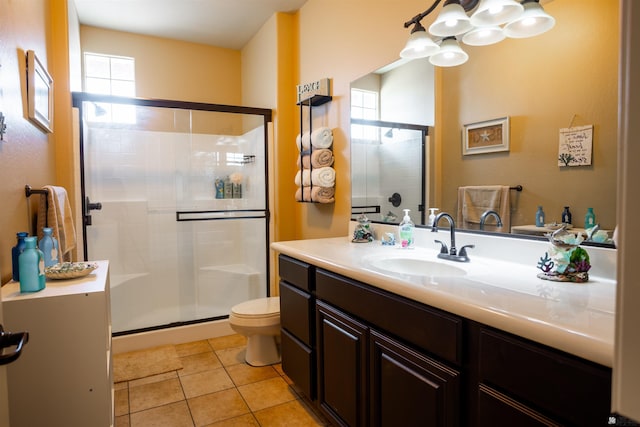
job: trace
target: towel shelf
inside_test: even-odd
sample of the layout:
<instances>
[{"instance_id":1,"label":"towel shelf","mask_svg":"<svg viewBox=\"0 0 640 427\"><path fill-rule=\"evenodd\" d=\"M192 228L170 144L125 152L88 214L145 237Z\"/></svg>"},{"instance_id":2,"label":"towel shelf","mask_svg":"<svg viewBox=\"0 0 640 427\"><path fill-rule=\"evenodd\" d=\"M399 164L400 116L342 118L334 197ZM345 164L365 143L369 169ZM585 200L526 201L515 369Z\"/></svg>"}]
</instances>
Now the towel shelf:
<instances>
[{"instance_id":1,"label":"towel shelf","mask_svg":"<svg viewBox=\"0 0 640 427\"><path fill-rule=\"evenodd\" d=\"M301 194L296 196L296 201L303 203L326 203L324 201L315 200L312 190L314 186L311 175L314 168L311 164L311 157L309 160L309 193L308 200L305 196L304 175L304 166L303 157L307 155L311 156L314 150L311 142L313 127L313 108L327 103L331 101L332 97L328 95L315 95L311 98L297 104L300 108L300 140L299 162L300 184L297 191ZM303 149L304 125L304 107L308 107L308 121L309 147L307 150ZM333 203L335 199L332 194L331 200L326 202L327 203ZM332 146L328 148L332 151Z\"/></svg>"}]
</instances>

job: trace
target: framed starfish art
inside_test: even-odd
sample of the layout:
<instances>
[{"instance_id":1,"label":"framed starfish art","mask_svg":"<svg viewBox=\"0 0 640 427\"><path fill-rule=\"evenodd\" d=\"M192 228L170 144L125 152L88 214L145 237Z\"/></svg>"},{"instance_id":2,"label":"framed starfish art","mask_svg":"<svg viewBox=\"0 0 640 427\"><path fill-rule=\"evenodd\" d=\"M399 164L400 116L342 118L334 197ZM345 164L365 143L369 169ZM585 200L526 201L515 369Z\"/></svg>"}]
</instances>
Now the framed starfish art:
<instances>
[{"instance_id":1,"label":"framed starfish art","mask_svg":"<svg viewBox=\"0 0 640 427\"><path fill-rule=\"evenodd\" d=\"M463 143L462 149L463 155L480 154L485 153L509 151L509 116L497 119L463 125Z\"/></svg>"}]
</instances>

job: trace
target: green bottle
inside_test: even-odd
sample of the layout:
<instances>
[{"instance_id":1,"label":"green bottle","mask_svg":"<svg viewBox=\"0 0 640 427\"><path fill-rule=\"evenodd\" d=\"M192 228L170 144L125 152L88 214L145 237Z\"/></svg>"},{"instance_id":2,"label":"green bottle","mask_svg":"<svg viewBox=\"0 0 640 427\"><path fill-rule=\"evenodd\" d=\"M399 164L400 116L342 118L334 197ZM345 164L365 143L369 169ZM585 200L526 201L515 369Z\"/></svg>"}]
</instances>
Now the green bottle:
<instances>
[{"instance_id":1,"label":"green bottle","mask_svg":"<svg viewBox=\"0 0 640 427\"><path fill-rule=\"evenodd\" d=\"M589 207L585 216L584 229L589 229L595 226L596 222L595 215L593 211L593 208Z\"/></svg>"}]
</instances>

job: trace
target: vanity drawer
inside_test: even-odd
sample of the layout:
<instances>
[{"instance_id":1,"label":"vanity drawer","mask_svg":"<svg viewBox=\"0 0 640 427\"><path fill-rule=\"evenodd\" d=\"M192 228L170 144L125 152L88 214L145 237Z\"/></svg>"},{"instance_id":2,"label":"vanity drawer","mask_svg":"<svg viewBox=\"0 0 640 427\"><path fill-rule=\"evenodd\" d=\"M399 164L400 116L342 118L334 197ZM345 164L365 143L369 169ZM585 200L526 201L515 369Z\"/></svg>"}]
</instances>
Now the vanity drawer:
<instances>
[{"instance_id":1,"label":"vanity drawer","mask_svg":"<svg viewBox=\"0 0 640 427\"><path fill-rule=\"evenodd\" d=\"M314 290L313 279L315 267L282 254L279 257L279 275L282 280L286 280L287 282L308 292L312 292Z\"/></svg>"},{"instance_id":2,"label":"vanity drawer","mask_svg":"<svg viewBox=\"0 0 640 427\"><path fill-rule=\"evenodd\" d=\"M291 333L300 340L310 347L314 344L314 331L315 327L313 322L315 314L315 303L311 295L283 281L280 281L280 311L281 327Z\"/></svg>"},{"instance_id":3,"label":"vanity drawer","mask_svg":"<svg viewBox=\"0 0 640 427\"><path fill-rule=\"evenodd\" d=\"M316 274L316 296L373 325L424 351L457 365L461 364L462 319L450 314L422 304L324 270L317 269Z\"/></svg>"},{"instance_id":4,"label":"vanity drawer","mask_svg":"<svg viewBox=\"0 0 640 427\"><path fill-rule=\"evenodd\" d=\"M611 373L610 369L530 341L488 328L479 328L479 381L506 393L530 406L539 408L565 423L573 425L606 425L610 409Z\"/></svg>"}]
</instances>

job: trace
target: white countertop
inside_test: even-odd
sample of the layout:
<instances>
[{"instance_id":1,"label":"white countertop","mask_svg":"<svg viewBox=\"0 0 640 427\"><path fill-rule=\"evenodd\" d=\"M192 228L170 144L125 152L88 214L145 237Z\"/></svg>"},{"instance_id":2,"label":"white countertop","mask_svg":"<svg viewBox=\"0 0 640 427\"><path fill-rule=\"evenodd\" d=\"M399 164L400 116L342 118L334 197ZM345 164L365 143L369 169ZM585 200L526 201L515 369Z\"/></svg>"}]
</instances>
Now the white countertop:
<instances>
[{"instance_id":1,"label":"white countertop","mask_svg":"<svg viewBox=\"0 0 640 427\"><path fill-rule=\"evenodd\" d=\"M584 284L553 282L539 279L535 261L531 265L502 261L473 254L473 250L468 251L471 261L467 263L438 260L436 247L410 250L381 245L379 241L368 243L351 243L351 237L331 238L278 242L271 245L274 250L314 265L411 299L561 350L612 368L613 357L616 281L609 278L590 275L590 281ZM467 270L465 276L453 277L432 277L400 275L378 271L375 267L375 258L388 258L405 256L438 261Z\"/></svg>"},{"instance_id":2,"label":"white countertop","mask_svg":"<svg viewBox=\"0 0 640 427\"><path fill-rule=\"evenodd\" d=\"M27 293L20 293L19 282L10 281L2 287L2 301L9 301L62 296L70 294L100 292L104 291L109 269L109 261L103 260L98 261L91 261L97 263L99 267L86 276L80 278L61 280L57 280L47 279L44 289L40 291Z\"/></svg>"}]
</instances>

